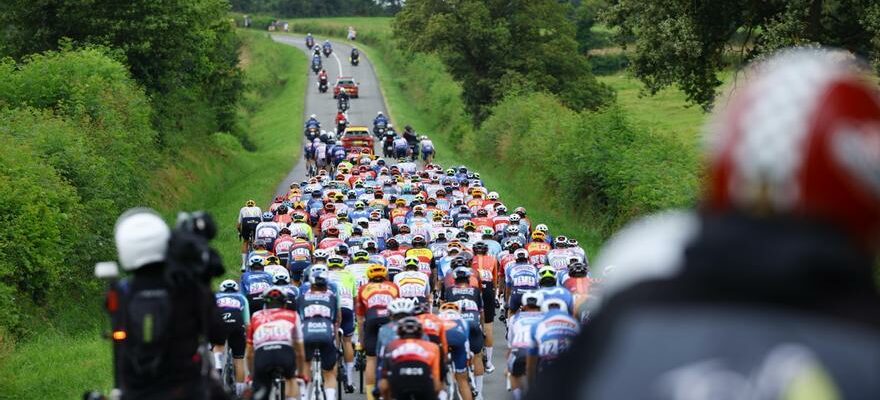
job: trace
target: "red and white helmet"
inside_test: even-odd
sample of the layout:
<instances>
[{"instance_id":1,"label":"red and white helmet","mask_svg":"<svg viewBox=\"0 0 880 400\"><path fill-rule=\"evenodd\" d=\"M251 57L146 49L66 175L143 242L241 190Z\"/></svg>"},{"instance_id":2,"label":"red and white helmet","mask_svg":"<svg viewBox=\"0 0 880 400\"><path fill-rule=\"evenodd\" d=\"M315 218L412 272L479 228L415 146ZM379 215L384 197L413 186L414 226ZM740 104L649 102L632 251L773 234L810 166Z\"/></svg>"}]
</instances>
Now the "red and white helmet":
<instances>
[{"instance_id":1,"label":"red and white helmet","mask_svg":"<svg viewBox=\"0 0 880 400\"><path fill-rule=\"evenodd\" d=\"M813 49L784 51L752 67L748 83L732 95L725 109L718 113L708 128L710 141L706 205L712 211L735 209L748 212L796 215L827 222L839 227L866 244L877 241L880 231L880 100L876 85L870 82L851 55L840 52Z\"/></svg>"}]
</instances>

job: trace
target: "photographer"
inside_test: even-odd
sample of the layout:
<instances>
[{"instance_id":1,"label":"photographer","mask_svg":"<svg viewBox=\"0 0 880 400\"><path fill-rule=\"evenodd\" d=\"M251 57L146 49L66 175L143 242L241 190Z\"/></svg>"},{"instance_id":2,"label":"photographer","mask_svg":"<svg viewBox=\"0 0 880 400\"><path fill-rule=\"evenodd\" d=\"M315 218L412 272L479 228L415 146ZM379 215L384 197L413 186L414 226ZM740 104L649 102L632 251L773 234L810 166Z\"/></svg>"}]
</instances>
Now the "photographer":
<instances>
[{"instance_id":1,"label":"photographer","mask_svg":"<svg viewBox=\"0 0 880 400\"><path fill-rule=\"evenodd\" d=\"M206 341L216 344L223 344L223 323L217 312L213 296L208 284L211 277L219 275L223 271L218 254L208 246L208 242L216 233L216 227L209 215L202 213L182 214L173 233L159 215L147 208L134 208L120 215L115 228L115 241L122 269L131 273L130 278L120 282L116 289L120 294L119 308L111 314L114 324L114 337L118 343L116 350L118 386L122 391L123 399L226 399L218 382L211 378L205 365L210 361L202 350ZM122 332L121 338L116 337L116 332Z\"/></svg>"}]
</instances>

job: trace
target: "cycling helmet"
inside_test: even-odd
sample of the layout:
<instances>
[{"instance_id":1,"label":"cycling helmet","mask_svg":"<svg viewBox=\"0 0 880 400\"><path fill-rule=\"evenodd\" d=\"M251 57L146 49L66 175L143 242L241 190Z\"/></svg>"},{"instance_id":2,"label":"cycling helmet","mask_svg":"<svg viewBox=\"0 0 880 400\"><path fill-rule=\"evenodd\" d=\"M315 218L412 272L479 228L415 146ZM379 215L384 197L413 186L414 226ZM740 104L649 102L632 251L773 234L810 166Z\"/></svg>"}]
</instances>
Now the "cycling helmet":
<instances>
[{"instance_id":1,"label":"cycling helmet","mask_svg":"<svg viewBox=\"0 0 880 400\"><path fill-rule=\"evenodd\" d=\"M554 246L559 249L566 248L568 245L568 238L562 235L561 235L554 238Z\"/></svg>"},{"instance_id":2,"label":"cycling helmet","mask_svg":"<svg viewBox=\"0 0 880 400\"><path fill-rule=\"evenodd\" d=\"M438 212L433 214L432 213L432 218L431 218L433 222L441 222L443 217L444 216L440 213Z\"/></svg>"},{"instance_id":3,"label":"cycling helmet","mask_svg":"<svg viewBox=\"0 0 880 400\"><path fill-rule=\"evenodd\" d=\"M280 265L280 261L279 258L273 255L271 255L267 257L265 261L265 265Z\"/></svg>"},{"instance_id":4,"label":"cycling helmet","mask_svg":"<svg viewBox=\"0 0 880 400\"><path fill-rule=\"evenodd\" d=\"M317 119L317 118L315 114L311 114L310 117L310 119Z\"/></svg>"},{"instance_id":5,"label":"cycling helmet","mask_svg":"<svg viewBox=\"0 0 880 400\"><path fill-rule=\"evenodd\" d=\"M333 237L338 237L339 233L340 233L338 228L334 226L329 228L325 231L326 236Z\"/></svg>"},{"instance_id":6,"label":"cycling helmet","mask_svg":"<svg viewBox=\"0 0 880 400\"><path fill-rule=\"evenodd\" d=\"M441 304L441 305L439 309L440 312L449 311L460 312L460 307L458 303L454 302L448 302Z\"/></svg>"},{"instance_id":7,"label":"cycling helmet","mask_svg":"<svg viewBox=\"0 0 880 400\"><path fill-rule=\"evenodd\" d=\"M588 273L588 268L586 264L582 262L572 262L568 267L569 276L574 277L585 277Z\"/></svg>"},{"instance_id":8,"label":"cycling helmet","mask_svg":"<svg viewBox=\"0 0 880 400\"><path fill-rule=\"evenodd\" d=\"M488 252L488 245L484 242L481 241L474 244L473 249L474 253L480 255L487 254Z\"/></svg>"},{"instance_id":9,"label":"cycling helmet","mask_svg":"<svg viewBox=\"0 0 880 400\"><path fill-rule=\"evenodd\" d=\"M321 264L313 264L309 269L309 275L313 275L317 273L327 273L328 269L327 265Z\"/></svg>"},{"instance_id":10,"label":"cycling helmet","mask_svg":"<svg viewBox=\"0 0 880 400\"><path fill-rule=\"evenodd\" d=\"M354 204L355 209L360 210L365 208L366 207L366 203L362 201L356 201Z\"/></svg>"},{"instance_id":11,"label":"cycling helmet","mask_svg":"<svg viewBox=\"0 0 880 400\"><path fill-rule=\"evenodd\" d=\"M423 336L423 331L422 326L418 318L414 317L406 317L397 322L397 330L398 336L402 339L419 339Z\"/></svg>"},{"instance_id":12,"label":"cycling helmet","mask_svg":"<svg viewBox=\"0 0 880 400\"><path fill-rule=\"evenodd\" d=\"M469 266L467 260L463 257L455 257L451 262L451 267L453 271L458 268L468 268L469 270Z\"/></svg>"},{"instance_id":13,"label":"cycling helmet","mask_svg":"<svg viewBox=\"0 0 880 400\"><path fill-rule=\"evenodd\" d=\"M349 249L348 245L344 244L339 244L335 249L335 254L342 256L347 256L349 253Z\"/></svg>"},{"instance_id":14,"label":"cycling helmet","mask_svg":"<svg viewBox=\"0 0 880 400\"><path fill-rule=\"evenodd\" d=\"M222 281L219 286L219 291L222 292L237 292L239 291L239 287L238 283L233 280L229 279Z\"/></svg>"},{"instance_id":15,"label":"cycling helmet","mask_svg":"<svg viewBox=\"0 0 880 400\"><path fill-rule=\"evenodd\" d=\"M489 192L487 196L487 199L492 200L497 200L499 199L499 195L497 192L491 191L493 192ZM476 173L475 176L476 178Z\"/></svg>"},{"instance_id":16,"label":"cycling helmet","mask_svg":"<svg viewBox=\"0 0 880 400\"><path fill-rule=\"evenodd\" d=\"M279 215L287 214L288 212L288 208L286 205L282 204L283 205L278 206L276 212Z\"/></svg>"},{"instance_id":17,"label":"cycling helmet","mask_svg":"<svg viewBox=\"0 0 880 400\"><path fill-rule=\"evenodd\" d=\"M415 302L413 298L396 298L389 303L388 308L388 312L393 316L400 316L402 315L409 316L413 315L415 307Z\"/></svg>"},{"instance_id":18,"label":"cycling helmet","mask_svg":"<svg viewBox=\"0 0 880 400\"><path fill-rule=\"evenodd\" d=\"M258 266L262 267L264 264L265 259L263 257L259 256L253 256L248 261L250 266Z\"/></svg>"},{"instance_id":19,"label":"cycling helmet","mask_svg":"<svg viewBox=\"0 0 880 400\"><path fill-rule=\"evenodd\" d=\"M309 281L313 287L318 287L323 288L328 285L328 279L327 272L325 271L316 270L313 268L312 272L309 278Z\"/></svg>"},{"instance_id":20,"label":"cycling helmet","mask_svg":"<svg viewBox=\"0 0 880 400\"><path fill-rule=\"evenodd\" d=\"M363 248L369 251L370 250L377 250L377 245L375 241L371 240L368 240L363 242Z\"/></svg>"},{"instance_id":21,"label":"cycling helmet","mask_svg":"<svg viewBox=\"0 0 880 400\"><path fill-rule=\"evenodd\" d=\"M399 247L399 242L393 237L386 240L386 248L392 250L397 250Z\"/></svg>"},{"instance_id":22,"label":"cycling helmet","mask_svg":"<svg viewBox=\"0 0 880 400\"><path fill-rule=\"evenodd\" d=\"M256 206L256 202L253 200L247 200L245 204L247 208L248 207L254 207Z\"/></svg>"},{"instance_id":23,"label":"cycling helmet","mask_svg":"<svg viewBox=\"0 0 880 400\"><path fill-rule=\"evenodd\" d=\"M541 267L538 271L538 277L541 283L546 283L544 282L552 281L554 286L556 282L556 271L554 267L547 265Z\"/></svg>"},{"instance_id":24,"label":"cycling helmet","mask_svg":"<svg viewBox=\"0 0 880 400\"><path fill-rule=\"evenodd\" d=\"M514 215L510 215L508 219L510 223L517 224L521 221L521 217L517 214L512 214Z\"/></svg>"},{"instance_id":25,"label":"cycling helmet","mask_svg":"<svg viewBox=\"0 0 880 400\"><path fill-rule=\"evenodd\" d=\"M381 278L383 279L387 278L388 272L386 267L378 264L374 264L367 268L366 275L369 280L373 280L377 278Z\"/></svg>"},{"instance_id":26,"label":"cycling helmet","mask_svg":"<svg viewBox=\"0 0 880 400\"><path fill-rule=\"evenodd\" d=\"M494 229L490 227L484 227L480 230L482 230L482 237L487 239L491 239L494 235Z\"/></svg>"},{"instance_id":27,"label":"cycling helmet","mask_svg":"<svg viewBox=\"0 0 880 400\"><path fill-rule=\"evenodd\" d=\"M297 213L295 214L293 214L292 219L294 222L300 223L305 222L305 217L303 214Z\"/></svg>"},{"instance_id":28,"label":"cycling helmet","mask_svg":"<svg viewBox=\"0 0 880 400\"><path fill-rule=\"evenodd\" d=\"M358 263L368 262L369 260L369 252L365 250L361 249L359 249L354 252L352 256L352 261Z\"/></svg>"},{"instance_id":29,"label":"cycling helmet","mask_svg":"<svg viewBox=\"0 0 880 400\"><path fill-rule=\"evenodd\" d=\"M441 220L441 223L445 226L451 226L454 224L454 220L451 216L447 215L444 215Z\"/></svg>"},{"instance_id":30,"label":"cycling helmet","mask_svg":"<svg viewBox=\"0 0 880 400\"><path fill-rule=\"evenodd\" d=\"M344 264L345 262L343 257L336 255L332 255L334 256L330 256L327 260L327 265L331 268L344 268Z\"/></svg>"},{"instance_id":31,"label":"cycling helmet","mask_svg":"<svg viewBox=\"0 0 880 400\"><path fill-rule=\"evenodd\" d=\"M369 228L369 220L366 218L361 217L356 219L355 223L362 228L365 229Z\"/></svg>"},{"instance_id":32,"label":"cycling helmet","mask_svg":"<svg viewBox=\"0 0 880 400\"><path fill-rule=\"evenodd\" d=\"M273 220L273 215L272 213L267 211L262 214L262 221L267 222L269 222Z\"/></svg>"},{"instance_id":33,"label":"cycling helmet","mask_svg":"<svg viewBox=\"0 0 880 400\"><path fill-rule=\"evenodd\" d=\"M541 308L542 312L546 312L553 309L558 309L564 312L568 312L568 308L566 303L564 300L556 298L549 298L542 301Z\"/></svg>"},{"instance_id":34,"label":"cycling helmet","mask_svg":"<svg viewBox=\"0 0 880 400\"><path fill-rule=\"evenodd\" d=\"M505 232L510 236L512 236L519 235L520 231L519 227L515 225L509 225L505 228Z\"/></svg>"},{"instance_id":35,"label":"cycling helmet","mask_svg":"<svg viewBox=\"0 0 880 400\"><path fill-rule=\"evenodd\" d=\"M472 274L471 272L471 268L467 267L458 267L453 270L453 277L456 282L463 282L461 281L468 282Z\"/></svg>"},{"instance_id":36,"label":"cycling helmet","mask_svg":"<svg viewBox=\"0 0 880 400\"><path fill-rule=\"evenodd\" d=\"M488 215L488 210L487 210L484 208L480 208L479 210L478 208L477 215L479 217L487 217Z\"/></svg>"},{"instance_id":37,"label":"cycling helmet","mask_svg":"<svg viewBox=\"0 0 880 400\"><path fill-rule=\"evenodd\" d=\"M451 168L450 168L446 170L446 175L451 176L455 175L455 170Z\"/></svg>"},{"instance_id":38,"label":"cycling helmet","mask_svg":"<svg viewBox=\"0 0 880 400\"><path fill-rule=\"evenodd\" d=\"M283 288L279 286L274 285L265 289L262 294L262 298L266 307L269 308L280 307L284 305L288 302L288 298L287 294Z\"/></svg>"},{"instance_id":39,"label":"cycling helmet","mask_svg":"<svg viewBox=\"0 0 880 400\"><path fill-rule=\"evenodd\" d=\"M522 217L524 217L528 214L526 214L526 209L523 207L517 207L514 211L514 212Z\"/></svg>"},{"instance_id":40,"label":"cycling helmet","mask_svg":"<svg viewBox=\"0 0 880 400\"><path fill-rule=\"evenodd\" d=\"M278 270L273 276L273 284L280 286L285 286L290 284L290 278L289 274L285 271Z\"/></svg>"},{"instance_id":41,"label":"cycling helmet","mask_svg":"<svg viewBox=\"0 0 880 400\"><path fill-rule=\"evenodd\" d=\"M407 234L411 233L411 230L409 226L405 224L402 224L398 229L400 234Z\"/></svg>"},{"instance_id":42,"label":"cycling helmet","mask_svg":"<svg viewBox=\"0 0 880 400\"><path fill-rule=\"evenodd\" d=\"M314 251L314 259L327 259L329 255L328 251L321 249L319 249Z\"/></svg>"},{"instance_id":43,"label":"cycling helmet","mask_svg":"<svg viewBox=\"0 0 880 400\"><path fill-rule=\"evenodd\" d=\"M528 260L529 254L527 250L523 249L517 249L514 253L514 254L516 261L524 261Z\"/></svg>"},{"instance_id":44,"label":"cycling helmet","mask_svg":"<svg viewBox=\"0 0 880 400\"><path fill-rule=\"evenodd\" d=\"M550 231L547 225L543 224L538 224L535 228L536 231L540 231L545 233L545 234Z\"/></svg>"},{"instance_id":45,"label":"cycling helmet","mask_svg":"<svg viewBox=\"0 0 880 400\"><path fill-rule=\"evenodd\" d=\"M419 268L419 262L418 258L412 257L407 257L404 262L404 269L409 270L418 270Z\"/></svg>"},{"instance_id":46,"label":"cycling helmet","mask_svg":"<svg viewBox=\"0 0 880 400\"><path fill-rule=\"evenodd\" d=\"M338 220L345 221L349 220L348 219L348 215L347 211L343 210L339 210L336 215Z\"/></svg>"},{"instance_id":47,"label":"cycling helmet","mask_svg":"<svg viewBox=\"0 0 880 400\"><path fill-rule=\"evenodd\" d=\"M537 230L536 231L532 233L531 238L533 241L543 241L546 239L546 235L543 231Z\"/></svg>"},{"instance_id":48,"label":"cycling helmet","mask_svg":"<svg viewBox=\"0 0 880 400\"><path fill-rule=\"evenodd\" d=\"M568 247L577 247L579 246L579 242L574 238L569 238L568 241Z\"/></svg>"},{"instance_id":49,"label":"cycling helmet","mask_svg":"<svg viewBox=\"0 0 880 400\"><path fill-rule=\"evenodd\" d=\"M460 231L456 234L456 238L460 239L465 242L469 240L470 237L466 231Z\"/></svg>"},{"instance_id":50,"label":"cycling helmet","mask_svg":"<svg viewBox=\"0 0 880 400\"><path fill-rule=\"evenodd\" d=\"M463 230L464 229L467 231L471 231L471 232L476 230L476 225L471 221L466 221L463 226Z\"/></svg>"},{"instance_id":51,"label":"cycling helmet","mask_svg":"<svg viewBox=\"0 0 880 400\"><path fill-rule=\"evenodd\" d=\"M413 247L423 247L427 245L427 241L423 235L418 234L413 236L412 243Z\"/></svg>"},{"instance_id":52,"label":"cycling helmet","mask_svg":"<svg viewBox=\"0 0 880 400\"><path fill-rule=\"evenodd\" d=\"M521 298L521 302L524 306L541 307L544 301L543 294L539 291L529 291L522 294Z\"/></svg>"}]
</instances>

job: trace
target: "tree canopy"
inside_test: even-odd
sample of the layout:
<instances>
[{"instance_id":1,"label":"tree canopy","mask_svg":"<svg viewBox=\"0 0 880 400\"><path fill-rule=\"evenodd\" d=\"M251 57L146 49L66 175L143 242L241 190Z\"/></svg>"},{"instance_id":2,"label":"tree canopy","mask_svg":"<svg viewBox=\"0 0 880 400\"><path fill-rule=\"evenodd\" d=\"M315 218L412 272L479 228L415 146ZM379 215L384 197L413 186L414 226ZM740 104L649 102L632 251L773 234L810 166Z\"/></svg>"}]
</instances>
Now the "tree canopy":
<instances>
[{"instance_id":1,"label":"tree canopy","mask_svg":"<svg viewBox=\"0 0 880 400\"><path fill-rule=\"evenodd\" d=\"M880 4L875 0L773 0L757 1L739 0L721 1L699 0L614 0L604 15L606 23L619 30L617 39L621 45L635 47L631 57L632 73L643 82L652 94L667 86L677 85L684 91L689 100L707 109L711 107L719 85L718 72L732 63L743 63L780 48L795 45L818 45L839 47L874 62L875 67L880 67Z\"/></svg>"},{"instance_id":2,"label":"tree canopy","mask_svg":"<svg viewBox=\"0 0 880 400\"><path fill-rule=\"evenodd\" d=\"M453 77L462 84L465 102L477 122L487 118L489 109L507 94L532 91L545 91L555 94L568 106L576 110L596 108L608 102L611 97L611 91L592 77L587 59L578 52L578 43L575 38L575 26L569 18L571 11L570 5L553 0L518 0L512 1L490 0L409 0L394 20L394 34L408 50L435 53L440 57Z\"/></svg>"}]
</instances>

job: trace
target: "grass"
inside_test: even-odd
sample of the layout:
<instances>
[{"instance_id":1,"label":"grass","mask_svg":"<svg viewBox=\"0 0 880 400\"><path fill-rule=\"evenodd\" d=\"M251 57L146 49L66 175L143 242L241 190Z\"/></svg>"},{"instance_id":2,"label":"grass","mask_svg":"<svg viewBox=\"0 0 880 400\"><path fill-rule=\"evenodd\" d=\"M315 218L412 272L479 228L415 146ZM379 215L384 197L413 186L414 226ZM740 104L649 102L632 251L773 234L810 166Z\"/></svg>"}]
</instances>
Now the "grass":
<instances>
[{"instance_id":1,"label":"grass","mask_svg":"<svg viewBox=\"0 0 880 400\"><path fill-rule=\"evenodd\" d=\"M158 171L151 188L153 194L144 201L171 219L178 209L189 210L202 209L211 212L219 222L220 232L213 244L219 249L230 271L236 270L239 260L239 243L233 226L239 209L247 198L269 201L277 184L294 165L301 135L297 129L303 109L306 80L306 57L301 51L270 41L264 34L241 32L249 47L250 63L246 72L249 89L250 106L242 110L241 120L257 150L252 152L245 151L233 136L218 133L200 143L193 143L179 152L178 161ZM22 343L0 343L0 399L62 399L79 398L85 390L94 389L108 390L111 385L111 360L109 342L101 338L102 314L93 299L73 299L67 311L61 313L33 339ZM59 329L76 323L87 327L74 333Z\"/></svg>"}]
</instances>

